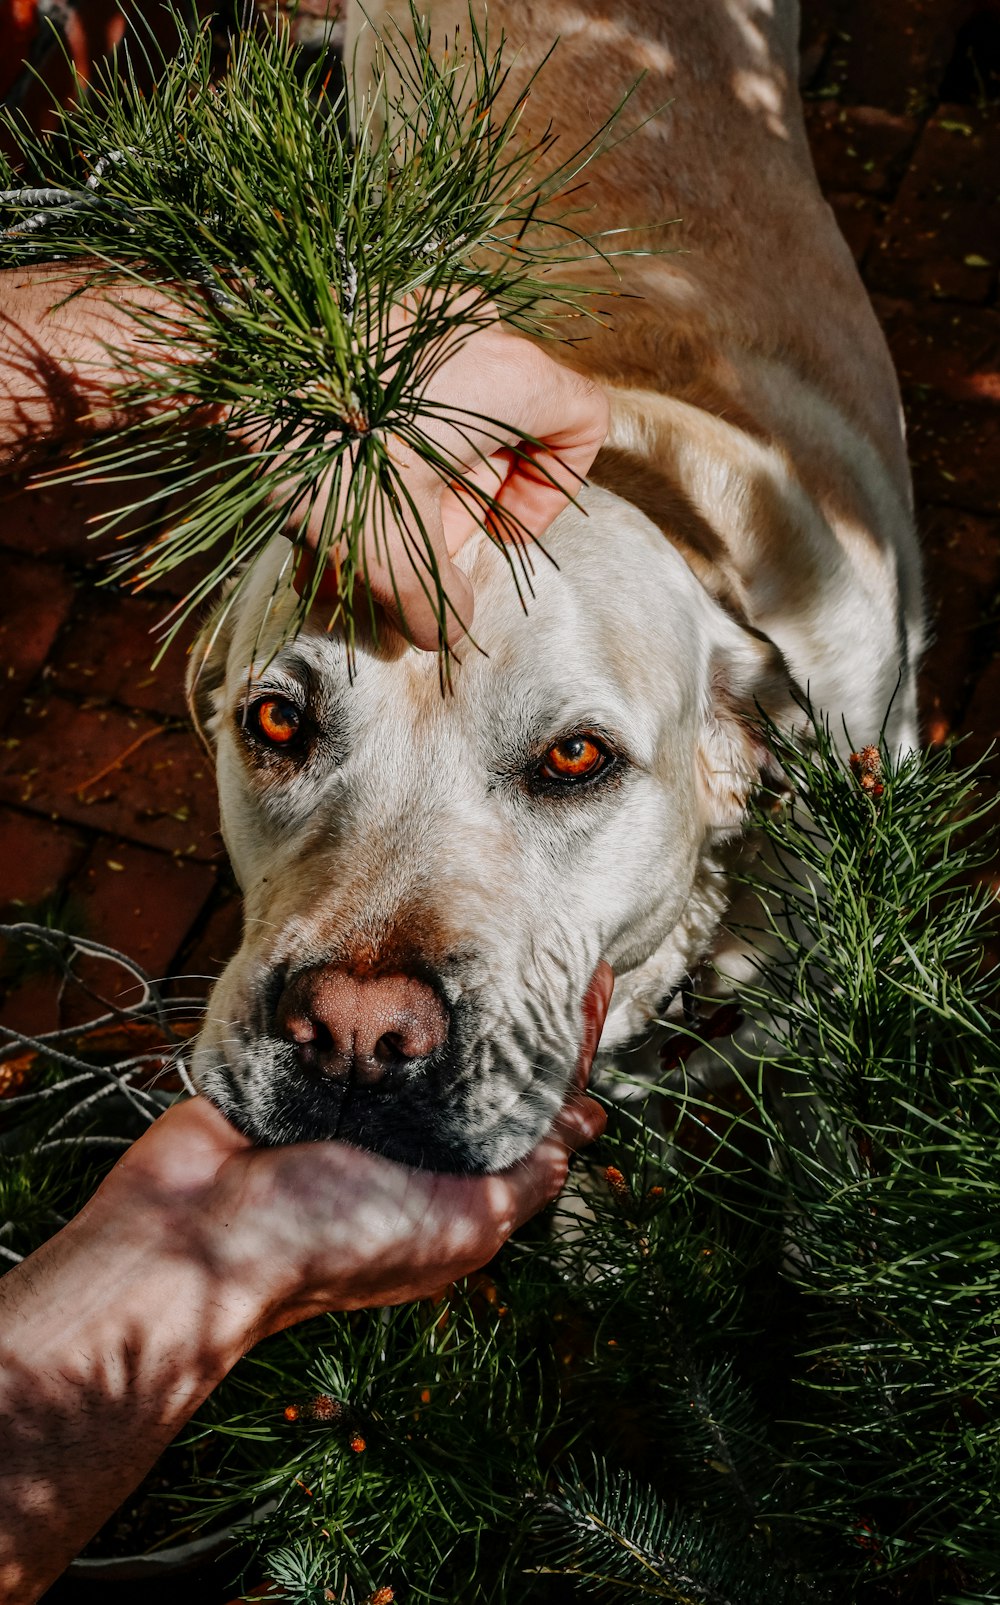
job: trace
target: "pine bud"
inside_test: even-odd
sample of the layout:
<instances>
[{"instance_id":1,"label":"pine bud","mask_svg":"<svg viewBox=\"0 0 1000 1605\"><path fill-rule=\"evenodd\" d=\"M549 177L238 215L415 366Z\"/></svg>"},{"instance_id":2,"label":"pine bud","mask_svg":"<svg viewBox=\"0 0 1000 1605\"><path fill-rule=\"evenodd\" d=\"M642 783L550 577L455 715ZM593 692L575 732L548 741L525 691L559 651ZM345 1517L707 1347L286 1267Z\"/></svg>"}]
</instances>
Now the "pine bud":
<instances>
[{"instance_id":1,"label":"pine bud","mask_svg":"<svg viewBox=\"0 0 1000 1605\"><path fill-rule=\"evenodd\" d=\"M633 1201L630 1187L623 1173L616 1166L607 1166L605 1172L605 1180L616 1203L623 1207L630 1205Z\"/></svg>"},{"instance_id":2,"label":"pine bud","mask_svg":"<svg viewBox=\"0 0 1000 1605\"><path fill-rule=\"evenodd\" d=\"M309 1414L311 1419L322 1422L330 1422L338 1420L344 1411L340 1403L328 1395L320 1394L313 1399L309 1407Z\"/></svg>"},{"instance_id":3,"label":"pine bud","mask_svg":"<svg viewBox=\"0 0 1000 1605\"><path fill-rule=\"evenodd\" d=\"M863 791L877 800L883 793L882 775L883 771L881 756L878 748L873 745L867 745L858 752L850 754L850 765L853 773Z\"/></svg>"}]
</instances>

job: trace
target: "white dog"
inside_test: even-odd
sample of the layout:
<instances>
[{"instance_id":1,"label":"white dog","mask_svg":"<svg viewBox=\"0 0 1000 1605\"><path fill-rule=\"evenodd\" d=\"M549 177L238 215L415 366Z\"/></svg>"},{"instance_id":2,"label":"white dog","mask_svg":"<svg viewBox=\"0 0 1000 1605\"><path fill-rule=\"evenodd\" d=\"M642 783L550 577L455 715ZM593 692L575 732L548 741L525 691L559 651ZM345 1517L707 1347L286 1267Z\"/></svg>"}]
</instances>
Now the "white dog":
<instances>
[{"instance_id":1,"label":"white dog","mask_svg":"<svg viewBox=\"0 0 1000 1605\"><path fill-rule=\"evenodd\" d=\"M469 652L443 698L434 656L408 648L391 630L361 645L353 683L341 640L308 628L273 657L247 697L249 668L268 664L288 602L271 603L283 549L262 558L194 690L196 719L216 747L224 833L246 900L245 940L217 985L194 1065L198 1083L238 1125L265 1143L334 1135L432 1169L496 1170L521 1158L547 1128L565 1093L580 1035L582 1001L599 959L610 961L618 981L602 1049L642 1040L682 980L720 950L746 807L769 758L753 728L758 705L782 723L793 718L792 682L862 740L916 741L914 670L921 646L920 582L899 398L887 351L844 241L816 186L795 89L797 13L791 0L490 0L490 32L503 28L525 76L559 35L560 44L539 83L536 125L553 119L569 150L579 146L643 72L633 111L644 126L596 164L590 182L593 228L629 228L681 217L670 242L684 253L626 259L613 324L572 354L612 395L612 432L582 498L550 530L528 617L523 616L503 559L484 537L459 554L476 590L476 637L489 656ZM430 5L437 38L465 14L465 0Z\"/></svg>"}]
</instances>

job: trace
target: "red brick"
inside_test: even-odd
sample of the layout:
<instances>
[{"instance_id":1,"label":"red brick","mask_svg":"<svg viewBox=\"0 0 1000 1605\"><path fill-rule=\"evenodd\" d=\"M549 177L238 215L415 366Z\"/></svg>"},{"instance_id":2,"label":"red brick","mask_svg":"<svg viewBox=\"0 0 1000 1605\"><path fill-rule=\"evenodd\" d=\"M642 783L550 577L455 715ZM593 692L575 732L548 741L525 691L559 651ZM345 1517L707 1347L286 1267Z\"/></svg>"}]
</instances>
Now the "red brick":
<instances>
[{"instance_id":1,"label":"red brick","mask_svg":"<svg viewBox=\"0 0 1000 1605\"><path fill-rule=\"evenodd\" d=\"M839 227L851 250L856 262L861 263L867 252L879 221L880 211L877 203L869 197L850 194L830 193L826 197L834 212Z\"/></svg>"},{"instance_id":2,"label":"red brick","mask_svg":"<svg viewBox=\"0 0 1000 1605\"><path fill-rule=\"evenodd\" d=\"M199 588L215 566L216 558L209 552L192 558L147 585L140 594L156 598L168 598L172 601L182 601ZM196 620L200 621L211 609L216 593L209 594L204 604L196 610Z\"/></svg>"},{"instance_id":3,"label":"red brick","mask_svg":"<svg viewBox=\"0 0 1000 1605\"><path fill-rule=\"evenodd\" d=\"M203 928L184 952L175 969L177 980L175 990L186 995L204 995L217 978L225 965L237 950L242 939L242 898L232 893L225 896L211 912Z\"/></svg>"},{"instance_id":4,"label":"red brick","mask_svg":"<svg viewBox=\"0 0 1000 1605\"><path fill-rule=\"evenodd\" d=\"M980 610L991 610L991 599L995 590L1000 589L1000 517L982 518L947 507L928 506L922 510L919 519L920 536L932 587L936 589L948 589L951 584L967 591L970 598L977 598ZM949 585L939 586L936 576L944 571L948 576Z\"/></svg>"},{"instance_id":5,"label":"red brick","mask_svg":"<svg viewBox=\"0 0 1000 1605\"><path fill-rule=\"evenodd\" d=\"M77 927L85 936L123 952L156 981L162 981L215 886L215 874L208 866L105 837L98 840L71 885ZM74 971L97 995L120 1005L137 1001L138 993L123 967L88 956L79 959ZM97 1011L92 998L75 996L68 990L63 1009L64 1024L93 1017Z\"/></svg>"},{"instance_id":6,"label":"red brick","mask_svg":"<svg viewBox=\"0 0 1000 1605\"><path fill-rule=\"evenodd\" d=\"M51 974L31 973L8 987L0 1004L0 1021L7 1030L34 1037L60 1027L61 995L61 977ZM7 1037L0 1034L0 1041L10 1041Z\"/></svg>"},{"instance_id":7,"label":"red brick","mask_svg":"<svg viewBox=\"0 0 1000 1605\"><path fill-rule=\"evenodd\" d=\"M1000 402L1000 313L993 309L947 306L938 303L918 305L881 302L876 303L903 388L928 387L958 401Z\"/></svg>"},{"instance_id":8,"label":"red brick","mask_svg":"<svg viewBox=\"0 0 1000 1605\"><path fill-rule=\"evenodd\" d=\"M0 544L29 555L61 558L74 567L93 571L93 580L111 579L111 559L124 554L136 529L140 527L147 542L182 517L186 502L171 491L166 478L125 484L55 482L51 476L64 470L58 465L47 472L0 482ZM139 594L181 600L198 588L217 564L217 551L195 555L164 576L148 583ZM138 497L151 499L144 513L107 531L104 522ZM211 595L196 615L202 618L212 601ZM122 590L132 595L129 579L122 579ZM199 461L203 470L208 464L207 456ZM113 595L115 587L109 583L106 589Z\"/></svg>"},{"instance_id":9,"label":"red brick","mask_svg":"<svg viewBox=\"0 0 1000 1605\"><path fill-rule=\"evenodd\" d=\"M0 500L0 543L31 555L67 558L80 566L105 560L114 547L113 539L99 534L101 520L136 497L136 487L102 484L54 483L39 472L27 479L5 482Z\"/></svg>"},{"instance_id":10,"label":"red brick","mask_svg":"<svg viewBox=\"0 0 1000 1605\"><path fill-rule=\"evenodd\" d=\"M85 705L79 706L59 696L26 702L8 728L6 753L0 768L0 799L114 835L184 855L210 859L222 854L216 831L217 809L211 764L191 732L157 724L147 716Z\"/></svg>"},{"instance_id":11,"label":"red brick","mask_svg":"<svg viewBox=\"0 0 1000 1605\"><path fill-rule=\"evenodd\" d=\"M199 587L216 566L219 554L216 549L196 554L164 575L148 582L148 594L182 600ZM198 460L197 466L201 475L200 487L203 491L209 489L208 471L215 465L216 473L211 482L214 486L220 483L225 473L225 456L217 447L213 451L203 453ZM189 500L178 491L166 499L162 512L162 528L165 533L185 518ZM206 609L214 598L207 597Z\"/></svg>"},{"instance_id":12,"label":"red brick","mask_svg":"<svg viewBox=\"0 0 1000 1605\"><path fill-rule=\"evenodd\" d=\"M942 80L954 46L955 35L964 10L963 0L849 0L839 10L837 27L820 76L820 91L836 95L845 102L883 107L895 113L918 114L926 108Z\"/></svg>"},{"instance_id":13,"label":"red brick","mask_svg":"<svg viewBox=\"0 0 1000 1605\"><path fill-rule=\"evenodd\" d=\"M157 632L170 605L135 596L88 591L80 594L68 629L64 631L49 666L50 683L56 690L119 702L128 707L185 719L184 673L186 665L185 638L173 642L157 666L153 662L161 642Z\"/></svg>"},{"instance_id":14,"label":"red brick","mask_svg":"<svg viewBox=\"0 0 1000 1605\"><path fill-rule=\"evenodd\" d=\"M986 666L979 678L971 700L962 721L961 731L967 736L960 749L960 758L965 765L981 757L1000 735L1000 652ZM994 752L988 762L986 772L992 780L1000 779L1000 754Z\"/></svg>"},{"instance_id":15,"label":"red brick","mask_svg":"<svg viewBox=\"0 0 1000 1605\"><path fill-rule=\"evenodd\" d=\"M3 599L0 615L0 724L5 722L46 661L56 637L72 608L74 593L70 578L59 566L7 553L0 555L0 593Z\"/></svg>"},{"instance_id":16,"label":"red brick","mask_svg":"<svg viewBox=\"0 0 1000 1605\"><path fill-rule=\"evenodd\" d=\"M992 625L995 599L1000 588L1000 524L944 508L931 509L921 521L928 586L931 642L922 667L920 701L926 735L935 744L945 741L959 726Z\"/></svg>"},{"instance_id":17,"label":"red brick","mask_svg":"<svg viewBox=\"0 0 1000 1605\"><path fill-rule=\"evenodd\" d=\"M871 287L904 296L926 296L979 303L989 300L997 280L998 246L996 208L997 174L1000 169L1000 121L995 115L966 107L941 107L928 124L870 259L869 276Z\"/></svg>"},{"instance_id":18,"label":"red brick","mask_svg":"<svg viewBox=\"0 0 1000 1605\"><path fill-rule=\"evenodd\" d=\"M908 437L917 495L922 500L992 515L1000 503L1000 407L951 400L933 393L908 397L907 409Z\"/></svg>"},{"instance_id":19,"label":"red brick","mask_svg":"<svg viewBox=\"0 0 1000 1605\"><path fill-rule=\"evenodd\" d=\"M817 78L832 41L841 9L840 0L812 0L802 9L799 44L799 83L803 90L807 90Z\"/></svg>"},{"instance_id":20,"label":"red brick","mask_svg":"<svg viewBox=\"0 0 1000 1605\"><path fill-rule=\"evenodd\" d=\"M915 118L899 116L872 106L844 106L831 101L813 101L806 105L806 126L818 178L825 189L882 195L891 189L903 168L907 154L916 139L919 126Z\"/></svg>"},{"instance_id":21,"label":"red brick","mask_svg":"<svg viewBox=\"0 0 1000 1605\"><path fill-rule=\"evenodd\" d=\"M6 918L13 920L24 918L23 910L33 911L52 900L77 867L86 852L86 841L70 832L34 816L0 808L0 906Z\"/></svg>"}]
</instances>

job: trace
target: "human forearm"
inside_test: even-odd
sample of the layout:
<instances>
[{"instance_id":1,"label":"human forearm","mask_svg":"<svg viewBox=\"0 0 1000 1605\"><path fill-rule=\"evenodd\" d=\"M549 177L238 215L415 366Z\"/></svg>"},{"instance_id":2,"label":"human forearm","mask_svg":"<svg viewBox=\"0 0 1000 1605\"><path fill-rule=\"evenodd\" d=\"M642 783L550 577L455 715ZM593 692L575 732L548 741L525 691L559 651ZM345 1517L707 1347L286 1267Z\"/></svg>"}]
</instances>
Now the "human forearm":
<instances>
[{"instance_id":1,"label":"human forearm","mask_svg":"<svg viewBox=\"0 0 1000 1605\"><path fill-rule=\"evenodd\" d=\"M151 1211L130 1217L99 1199L87 1211L28 1261L0 1280L0 1597L10 1605L28 1605L56 1577L130 1491L250 1342L253 1312L232 1287L215 1281L210 1266L181 1241L166 1241L167 1222Z\"/></svg>"},{"instance_id":2,"label":"human forearm","mask_svg":"<svg viewBox=\"0 0 1000 1605\"><path fill-rule=\"evenodd\" d=\"M140 307L145 313L161 315L169 324L176 311L168 296L152 287L131 283L84 290L68 299L80 283L63 268L0 271L0 474L31 464L44 451L61 447L126 420L114 392L127 376L110 358L107 348L135 349L143 331L129 307Z\"/></svg>"}]
</instances>

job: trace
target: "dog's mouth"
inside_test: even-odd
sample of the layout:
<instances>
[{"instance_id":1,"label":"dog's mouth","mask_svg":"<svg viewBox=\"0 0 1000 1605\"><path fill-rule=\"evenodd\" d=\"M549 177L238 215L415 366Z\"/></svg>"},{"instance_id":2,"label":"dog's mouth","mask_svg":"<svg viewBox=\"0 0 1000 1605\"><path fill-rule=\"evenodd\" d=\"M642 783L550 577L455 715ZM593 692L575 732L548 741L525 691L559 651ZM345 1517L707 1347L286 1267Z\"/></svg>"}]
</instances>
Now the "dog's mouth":
<instances>
[{"instance_id":1,"label":"dog's mouth","mask_svg":"<svg viewBox=\"0 0 1000 1605\"><path fill-rule=\"evenodd\" d=\"M562 1097L556 1085L546 1096L533 1086L520 1092L506 1066L501 1073L503 1087L490 1111L474 1093L481 1076L449 1062L449 1056L387 1072L372 1083L361 1065L338 1081L303 1073L296 1055L285 1043L260 1038L242 1054L239 1071L219 1060L197 1075L200 1087L240 1131L262 1146L337 1139L412 1167L444 1172L478 1174L504 1169L525 1155L553 1119Z\"/></svg>"},{"instance_id":2,"label":"dog's mouth","mask_svg":"<svg viewBox=\"0 0 1000 1605\"><path fill-rule=\"evenodd\" d=\"M525 1041L513 1026L481 1038L475 1031L475 1010L471 1004L446 1005L427 983L413 976L388 978L388 985L321 977L323 995L309 1014L303 1002L317 1003L315 976L285 988L270 1030L229 1029L226 1049L200 1048L193 1067L199 1087L241 1132L262 1147L336 1139L415 1168L448 1173L484 1174L502 1171L521 1160L550 1128L575 1077L585 1083L610 997L610 970L602 964L584 999L582 1044L579 1030L557 1034L547 1048ZM317 1029L320 1009L327 1014L327 1029Z\"/></svg>"}]
</instances>

